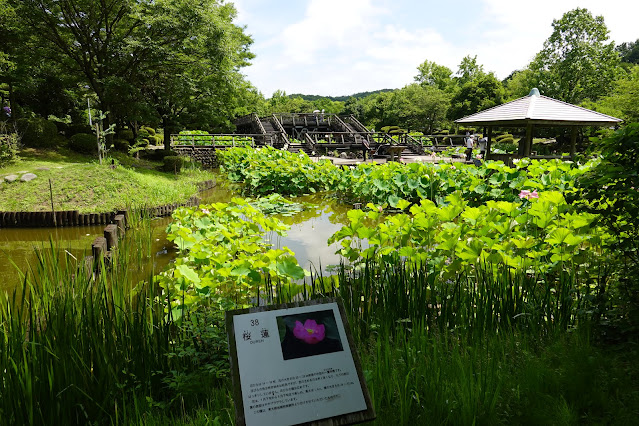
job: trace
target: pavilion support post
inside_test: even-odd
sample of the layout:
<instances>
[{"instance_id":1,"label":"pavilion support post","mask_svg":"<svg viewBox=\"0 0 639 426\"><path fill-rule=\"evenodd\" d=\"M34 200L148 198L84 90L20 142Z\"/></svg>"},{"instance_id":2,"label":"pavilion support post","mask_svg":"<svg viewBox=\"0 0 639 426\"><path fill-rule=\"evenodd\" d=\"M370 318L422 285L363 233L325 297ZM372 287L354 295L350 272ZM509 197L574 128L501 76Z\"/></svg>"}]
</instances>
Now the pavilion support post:
<instances>
[{"instance_id":1,"label":"pavilion support post","mask_svg":"<svg viewBox=\"0 0 639 426\"><path fill-rule=\"evenodd\" d=\"M492 134L493 133L492 130L493 130L492 126L489 126L487 132L487 138L488 138L486 150L486 160L489 159L490 159L491 154Z\"/></svg>"},{"instance_id":2,"label":"pavilion support post","mask_svg":"<svg viewBox=\"0 0 639 426\"><path fill-rule=\"evenodd\" d=\"M570 154L572 159L574 159L576 152L576 143L578 130L577 126L573 126L571 129L571 137Z\"/></svg>"},{"instance_id":3,"label":"pavilion support post","mask_svg":"<svg viewBox=\"0 0 639 426\"><path fill-rule=\"evenodd\" d=\"M528 157L531 155L532 146L533 132L533 125L529 123L526 128L525 145L523 156Z\"/></svg>"}]
</instances>

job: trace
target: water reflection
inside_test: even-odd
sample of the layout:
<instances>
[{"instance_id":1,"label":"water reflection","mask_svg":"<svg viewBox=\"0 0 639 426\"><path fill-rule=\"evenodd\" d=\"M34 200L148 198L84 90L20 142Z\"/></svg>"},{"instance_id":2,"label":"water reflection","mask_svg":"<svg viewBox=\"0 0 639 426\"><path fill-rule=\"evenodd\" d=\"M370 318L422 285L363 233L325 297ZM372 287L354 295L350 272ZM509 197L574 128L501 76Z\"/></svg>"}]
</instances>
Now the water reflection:
<instances>
[{"instance_id":1,"label":"water reflection","mask_svg":"<svg viewBox=\"0 0 639 426\"><path fill-rule=\"evenodd\" d=\"M290 217L277 217L285 223L290 226L286 236L282 237L268 235L276 240L271 242L277 247L288 247L294 252L300 266L308 270L319 271L321 265L321 269L324 274L328 266L339 264L340 258L334 253L339 249L339 244L328 245L327 240L334 233L341 229L342 225L348 223L347 213L348 207L339 204L327 194L317 194L294 198L293 201L309 203L314 206L302 212Z\"/></svg>"},{"instance_id":2,"label":"water reflection","mask_svg":"<svg viewBox=\"0 0 639 426\"><path fill-rule=\"evenodd\" d=\"M312 204L307 210L289 217L283 216L276 216L290 227L286 236L268 235L267 238L277 247L289 247L295 254L300 266L308 270L326 270L327 266L339 263L339 256L335 254L338 245L327 246L327 239L349 221L347 217L348 206L341 205L328 194L316 194L293 198L294 201ZM91 244L96 237L103 235L104 226L85 226L81 227L51 228L18 228L0 229L0 291L11 291L20 284L18 269L25 272L36 263L35 249L50 248L50 241L59 248L62 256L72 256L78 259L90 254ZM139 268L133 276L136 281L147 279L150 273L157 273L175 258L176 250L173 244L167 240L165 231L172 218L167 217L152 219L152 231L151 260L146 268ZM201 203L229 202L233 196L237 196L237 186L229 183L225 179L219 178L217 186L200 194Z\"/></svg>"}]
</instances>

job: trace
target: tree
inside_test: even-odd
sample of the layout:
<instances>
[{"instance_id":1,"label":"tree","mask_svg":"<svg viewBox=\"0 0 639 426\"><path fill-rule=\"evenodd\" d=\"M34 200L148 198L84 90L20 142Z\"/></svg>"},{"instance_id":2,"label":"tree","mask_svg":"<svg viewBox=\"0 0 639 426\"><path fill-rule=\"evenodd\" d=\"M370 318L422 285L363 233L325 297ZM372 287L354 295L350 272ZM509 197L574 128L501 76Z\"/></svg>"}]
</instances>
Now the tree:
<instances>
[{"instance_id":1,"label":"tree","mask_svg":"<svg viewBox=\"0 0 639 426\"><path fill-rule=\"evenodd\" d=\"M448 113L449 118L454 119L458 119L463 117L503 103L505 94L505 91L500 81L495 77L493 73L488 73L475 78L465 83L453 97L451 101L451 106Z\"/></svg>"},{"instance_id":2,"label":"tree","mask_svg":"<svg viewBox=\"0 0 639 426\"><path fill-rule=\"evenodd\" d=\"M10 0L27 26L38 39L38 45L49 50L48 58L81 75L96 95L101 110L107 111L111 108L108 101L107 84L109 78L131 79L132 73L138 64L144 61L149 51L148 47L141 43L135 43L147 30L141 17L146 2L140 2L132 0L102 0L96 4L94 0Z\"/></svg>"},{"instance_id":3,"label":"tree","mask_svg":"<svg viewBox=\"0 0 639 426\"><path fill-rule=\"evenodd\" d=\"M526 69L514 71L509 77L502 82L505 88L506 94L506 100L513 100L528 95L531 89L535 87L537 83L531 70L526 68Z\"/></svg>"},{"instance_id":4,"label":"tree","mask_svg":"<svg viewBox=\"0 0 639 426\"><path fill-rule=\"evenodd\" d=\"M459 84L462 85L469 81L484 75L483 66L477 63L477 55L471 58L469 54L462 59L456 74Z\"/></svg>"},{"instance_id":5,"label":"tree","mask_svg":"<svg viewBox=\"0 0 639 426\"><path fill-rule=\"evenodd\" d=\"M639 64L639 38L634 42L627 43L625 42L616 47L616 51L620 54L621 58L621 62L626 63Z\"/></svg>"},{"instance_id":6,"label":"tree","mask_svg":"<svg viewBox=\"0 0 639 426\"><path fill-rule=\"evenodd\" d=\"M624 75L616 82L613 92L609 95L602 98L598 102L586 103L584 106L606 114L621 118L626 122L639 122L639 64L631 67L628 73Z\"/></svg>"},{"instance_id":7,"label":"tree","mask_svg":"<svg viewBox=\"0 0 639 426\"><path fill-rule=\"evenodd\" d=\"M247 87L238 71L252 56L248 49L252 41L240 28L232 23L236 13L233 6L217 0L80 0L9 0L38 39L40 45L48 48L50 59L77 73L97 96L101 111L114 111L107 117L112 117L118 122L140 119L162 121L168 135L180 123L210 121L210 126L230 129L229 117L235 105L232 101L235 94Z\"/></svg>"},{"instance_id":8,"label":"tree","mask_svg":"<svg viewBox=\"0 0 639 426\"><path fill-rule=\"evenodd\" d=\"M536 84L542 94L560 99L572 103L579 103L586 99L595 100L610 92L619 73L619 57L613 42L606 43L609 33L602 16L593 17L587 9L578 8L564 14L561 19L553 21L553 33L544 43L543 49L536 56L529 67L535 76Z\"/></svg>"},{"instance_id":9,"label":"tree","mask_svg":"<svg viewBox=\"0 0 639 426\"><path fill-rule=\"evenodd\" d=\"M431 86L446 91L451 89L454 85L454 81L452 77L453 72L448 68L431 61L426 60L417 67L418 73L414 80L423 86Z\"/></svg>"},{"instance_id":10,"label":"tree","mask_svg":"<svg viewBox=\"0 0 639 426\"><path fill-rule=\"evenodd\" d=\"M395 111L395 122L385 124L388 125L397 125L404 128L411 129L418 129L428 134L432 134L434 130L441 127L446 118L446 114L450 103L450 95L438 88L429 86L423 87L417 84L412 84L394 92L391 102L391 110Z\"/></svg>"},{"instance_id":11,"label":"tree","mask_svg":"<svg viewBox=\"0 0 639 426\"><path fill-rule=\"evenodd\" d=\"M232 131L231 119L234 114L240 92L248 89L242 76L239 72L240 68L247 65L253 56L247 48L253 41L240 28L232 23L237 13L232 4L219 3L213 0L167 0L150 3L144 10L144 20L147 30L140 40L148 49L145 61L137 67L138 85L146 101L155 111L163 123L165 135L170 135L179 124L189 123L215 131ZM165 137L165 149L169 146L167 137Z\"/></svg>"}]
</instances>

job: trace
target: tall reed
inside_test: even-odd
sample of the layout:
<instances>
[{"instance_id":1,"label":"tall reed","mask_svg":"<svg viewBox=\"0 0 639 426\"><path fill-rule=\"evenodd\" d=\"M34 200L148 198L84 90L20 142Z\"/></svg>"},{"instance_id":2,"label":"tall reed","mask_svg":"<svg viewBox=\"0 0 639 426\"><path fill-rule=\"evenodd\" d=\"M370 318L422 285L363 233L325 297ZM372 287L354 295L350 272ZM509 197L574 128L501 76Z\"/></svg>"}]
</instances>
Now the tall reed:
<instances>
[{"instance_id":1,"label":"tall reed","mask_svg":"<svg viewBox=\"0 0 639 426\"><path fill-rule=\"evenodd\" d=\"M133 223L137 228L137 232L129 232L116 251L109 268L104 259L99 260L101 273L93 274L92 268L83 261L71 257L54 244L37 252L37 262L22 276L23 286L19 293L0 295L0 369L3 373L0 383L0 418L10 424L82 424L95 421L117 423L118 417L137 404L167 398L166 374L177 367L167 354L172 352L177 332L170 319L165 315L164 302L152 282L135 287L132 276L152 260L148 256L150 225L147 221Z\"/></svg>"}]
</instances>

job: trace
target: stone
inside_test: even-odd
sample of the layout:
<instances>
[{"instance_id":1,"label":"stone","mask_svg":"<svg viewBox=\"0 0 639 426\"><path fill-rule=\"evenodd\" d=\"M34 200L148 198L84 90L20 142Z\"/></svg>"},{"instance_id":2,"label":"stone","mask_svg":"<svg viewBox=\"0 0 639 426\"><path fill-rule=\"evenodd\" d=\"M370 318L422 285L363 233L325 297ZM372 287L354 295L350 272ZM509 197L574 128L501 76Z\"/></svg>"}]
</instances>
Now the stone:
<instances>
[{"instance_id":1,"label":"stone","mask_svg":"<svg viewBox=\"0 0 639 426\"><path fill-rule=\"evenodd\" d=\"M47 167L39 167L37 168L36 169L36 170L45 171L51 170Z\"/></svg>"},{"instance_id":2,"label":"stone","mask_svg":"<svg viewBox=\"0 0 639 426\"><path fill-rule=\"evenodd\" d=\"M13 182L17 180L18 178L18 176L14 174L12 174L4 177L4 179L8 182Z\"/></svg>"},{"instance_id":3,"label":"stone","mask_svg":"<svg viewBox=\"0 0 639 426\"><path fill-rule=\"evenodd\" d=\"M339 158L344 159L348 159L348 154L346 152L342 152L339 156Z\"/></svg>"},{"instance_id":4,"label":"stone","mask_svg":"<svg viewBox=\"0 0 639 426\"><path fill-rule=\"evenodd\" d=\"M28 182L38 177L36 175L32 173L27 173L23 175L22 175L20 179L20 180L24 182Z\"/></svg>"}]
</instances>

